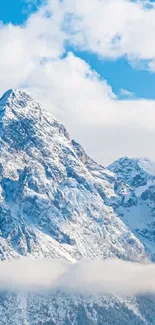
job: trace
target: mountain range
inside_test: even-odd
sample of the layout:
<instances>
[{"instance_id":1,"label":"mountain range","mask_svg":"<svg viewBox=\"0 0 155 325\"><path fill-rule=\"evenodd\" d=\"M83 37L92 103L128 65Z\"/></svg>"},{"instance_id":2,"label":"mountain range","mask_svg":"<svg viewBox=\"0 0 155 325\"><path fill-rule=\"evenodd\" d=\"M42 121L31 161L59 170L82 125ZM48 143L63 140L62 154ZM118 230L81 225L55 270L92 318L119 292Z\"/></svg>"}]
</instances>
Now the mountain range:
<instances>
[{"instance_id":1,"label":"mountain range","mask_svg":"<svg viewBox=\"0 0 155 325\"><path fill-rule=\"evenodd\" d=\"M115 257L128 261L140 262L146 259L155 261L155 163L146 158L121 158L106 168L96 162L88 156L80 144L71 139L65 127L60 123L36 101L29 94L22 90L8 90L0 100L0 257L1 261L12 260L26 257L35 258L52 258L62 259L71 263L88 259L105 259ZM121 297L113 295L93 295L58 292L49 295L31 292L27 293L15 293L9 291L0 293L0 324L7 325L107 325L116 324L120 325L137 324L155 324L155 296Z\"/></svg>"}]
</instances>

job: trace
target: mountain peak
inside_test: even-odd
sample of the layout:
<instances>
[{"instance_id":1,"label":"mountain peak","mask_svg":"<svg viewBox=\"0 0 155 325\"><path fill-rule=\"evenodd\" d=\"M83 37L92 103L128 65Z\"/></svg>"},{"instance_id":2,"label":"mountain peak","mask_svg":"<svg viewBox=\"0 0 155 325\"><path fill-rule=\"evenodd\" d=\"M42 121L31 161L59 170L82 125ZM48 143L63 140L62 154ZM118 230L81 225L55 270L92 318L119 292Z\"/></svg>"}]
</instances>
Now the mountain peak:
<instances>
[{"instance_id":1,"label":"mountain peak","mask_svg":"<svg viewBox=\"0 0 155 325\"><path fill-rule=\"evenodd\" d=\"M0 99L0 101L3 100L3 101L8 99L16 90L14 89L10 89L8 90L4 93Z\"/></svg>"},{"instance_id":2,"label":"mountain peak","mask_svg":"<svg viewBox=\"0 0 155 325\"><path fill-rule=\"evenodd\" d=\"M133 158L124 157L119 159L109 166L108 167L111 171L117 175L117 179L122 180L126 183L131 186L137 186L135 187L146 185L147 181L150 177L150 175L145 170L139 162L139 159Z\"/></svg>"},{"instance_id":3,"label":"mountain peak","mask_svg":"<svg viewBox=\"0 0 155 325\"><path fill-rule=\"evenodd\" d=\"M2 100L6 100L6 101L10 98L26 97L28 97L32 99L31 95L26 91L21 89L12 88L12 89L7 90L0 99L0 101Z\"/></svg>"},{"instance_id":4,"label":"mountain peak","mask_svg":"<svg viewBox=\"0 0 155 325\"><path fill-rule=\"evenodd\" d=\"M109 169L113 172L117 174L117 175L120 174L122 175L127 174L132 178L134 173L148 174L148 176L155 176L155 162L154 162L147 158L136 158L122 157L120 158L107 167Z\"/></svg>"},{"instance_id":5,"label":"mountain peak","mask_svg":"<svg viewBox=\"0 0 155 325\"><path fill-rule=\"evenodd\" d=\"M15 104L16 103L20 104L21 107L26 106L29 101L33 101L33 99L29 93L24 90L16 89L10 89L6 91L0 99L0 106L1 108L7 105L7 106L11 106Z\"/></svg>"}]
</instances>

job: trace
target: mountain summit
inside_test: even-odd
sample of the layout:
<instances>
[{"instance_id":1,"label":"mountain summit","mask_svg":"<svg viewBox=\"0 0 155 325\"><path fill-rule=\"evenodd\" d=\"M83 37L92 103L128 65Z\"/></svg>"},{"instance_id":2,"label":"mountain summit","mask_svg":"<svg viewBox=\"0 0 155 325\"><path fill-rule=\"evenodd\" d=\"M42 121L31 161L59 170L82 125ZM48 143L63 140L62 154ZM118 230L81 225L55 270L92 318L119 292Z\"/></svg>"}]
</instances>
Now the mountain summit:
<instances>
[{"instance_id":1,"label":"mountain summit","mask_svg":"<svg viewBox=\"0 0 155 325\"><path fill-rule=\"evenodd\" d=\"M136 261L142 261L147 255L148 250L145 241L141 240L141 235L137 236L136 230L129 223L121 210L132 206L136 207L135 188L146 185L138 182L132 188L133 174L128 171L127 174L121 173L121 167L118 168L118 163L106 169L91 159L80 145L71 139L64 126L60 123L26 92L19 90L8 90L0 100L0 256L1 260L8 260L27 256L35 258L42 257L61 258L72 263L84 259L105 259L111 257L117 257L125 260ZM114 324L113 319L116 319L116 324L128 325L135 321L138 325L155 323L148 323L146 310L142 311L148 300L133 298L125 298L102 296L91 297L59 293L43 296L34 294L20 295L8 292L1 295L0 304L0 316L4 324L21 325L57 325L87 325ZM133 197L130 201L126 196L127 191ZM151 298L148 305L152 306ZM133 164L127 167L133 168ZM141 170L137 170L141 175Z\"/></svg>"}]
</instances>

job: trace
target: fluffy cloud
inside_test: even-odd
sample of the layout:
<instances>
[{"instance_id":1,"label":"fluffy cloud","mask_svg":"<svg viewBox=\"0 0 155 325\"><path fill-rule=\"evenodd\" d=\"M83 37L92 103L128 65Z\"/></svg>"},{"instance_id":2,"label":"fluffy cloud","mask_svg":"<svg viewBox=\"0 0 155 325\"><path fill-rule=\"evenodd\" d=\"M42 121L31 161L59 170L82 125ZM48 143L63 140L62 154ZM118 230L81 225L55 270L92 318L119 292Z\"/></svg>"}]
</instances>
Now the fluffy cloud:
<instances>
[{"instance_id":1,"label":"fluffy cloud","mask_svg":"<svg viewBox=\"0 0 155 325\"><path fill-rule=\"evenodd\" d=\"M101 56L115 59L122 56L126 56L133 64L138 64L139 60L144 60L146 68L154 70L155 50L154 34L155 24L155 4L147 0L133 1L129 0L65 0L61 1L57 0L46 0L38 11L30 16L24 26L12 26L10 23L8 26L1 24L0 29L0 39L3 43L1 57L4 61L3 68L6 63L11 66L12 62L21 64L23 60L27 64L26 58L33 61L35 64L41 60L57 57L63 54L66 42L73 45L95 53ZM28 66L27 74L33 68Z\"/></svg>"},{"instance_id":2,"label":"fluffy cloud","mask_svg":"<svg viewBox=\"0 0 155 325\"><path fill-rule=\"evenodd\" d=\"M129 100L119 101L116 97L111 88L106 82L101 80L99 76L83 61L70 53L66 58L49 62L40 70L38 70L31 80L32 87L30 89L33 95L42 103L44 107L51 111L64 123L71 134L71 136L78 140L86 149L90 155L106 165L118 157L126 155L133 156L147 156L154 159L154 141L155 131L154 127L155 123L155 105L154 101L142 100Z\"/></svg>"},{"instance_id":3,"label":"fluffy cloud","mask_svg":"<svg viewBox=\"0 0 155 325\"><path fill-rule=\"evenodd\" d=\"M133 156L147 156L155 160L154 148L155 126L155 102L146 100L128 100L120 101L113 92L109 84L97 74L86 62L77 57L72 53L65 54L65 44L68 42L94 52L101 56L106 56L115 58L122 55L127 55L129 59L146 59L149 63L149 69L154 69L155 43L153 37L155 17L155 4L148 8L149 1L109 0L84 0L68 0L62 1L52 0L43 5L36 13L32 14L23 26L0 25L0 41L2 45L0 53L0 92L2 93L9 88L26 88L39 100L43 103L44 107L54 113L67 127L72 136L84 146L90 155L104 164L108 164L118 157L126 155Z\"/></svg>"},{"instance_id":4,"label":"fluffy cloud","mask_svg":"<svg viewBox=\"0 0 155 325\"><path fill-rule=\"evenodd\" d=\"M24 290L29 291L54 290L59 290L67 292L84 294L113 294L121 296L125 295L130 296L139 295L137 294L155 293L155 264L141 264L123 261L116 259L102 261L100 260L84 261L72 264L58 260L34 260L26 258L23 258L22 260L0 262L0 290L4 290L17 291L22 291Z\"/></svg>"},{"instance_id":5,"label":"fluffy cloud","mask_svg":"<svg viewBox=\"0 0 155 325\"><path fill-rule=\"evenodd\" d=\"M72 0L65 0L60 2L59 3L59 9L62 14L62 25L65 29L68 35L68 39L72 44L80 47L80 49L88 50L97 54L103 57L117 58L122 56L126 56L131 61L143 60L148 61L148 67L151 67L151 62L154 61L155 55L154 28L155 30L155 5L153 2L146 0L133 1L129 0ZM54 8L52 0L48 0L48 8L53 12Z\"/></svg>"}]
</instances>

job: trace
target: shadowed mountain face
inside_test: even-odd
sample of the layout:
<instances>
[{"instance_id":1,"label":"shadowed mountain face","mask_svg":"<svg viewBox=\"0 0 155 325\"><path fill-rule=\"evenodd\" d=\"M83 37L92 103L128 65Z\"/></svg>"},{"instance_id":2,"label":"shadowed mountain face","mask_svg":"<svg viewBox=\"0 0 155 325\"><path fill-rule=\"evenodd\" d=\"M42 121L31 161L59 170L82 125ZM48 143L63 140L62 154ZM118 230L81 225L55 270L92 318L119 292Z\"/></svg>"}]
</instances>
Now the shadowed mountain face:
<instances>
[{"instance_id":1,"label":"shadowed mountain face","mask_svg":"<svg viewBox=\"0 0 155 325\"><path fill-rule=\"evenodd\" d=\"M108 167L113 172L114 172L117 178L117 182L115 184L115 192L119 198L118 203L115 207L115 212L122 220L140 240L143 244L148 255L155 261L155 163L146 158L144 159L130 159L125 157L120 159Z\"/></svg>"},{"instance_id":2,"label":"shadowed mountain face","mask_svg":"<svg viewBox=\"0 0 155 325\"><path fill-rule=\"evenodd\" d=\"M154 235L152 226L154 217L153 213L155 174L150 174L150 164L147 160L147 170L145 161L127 159L116 162L107 169L99 165L86 155L82 147L70 138L64 126L45 110L24 91L8 90L0 100L0 256L1 260L19 258L24 256L60 258L73 262L83 259L118 257L126 260L137 261L143 260L147 255L153 256ZM149 307L154 306L153 298L149 297L144 299L135 298L131 299L105 296L80 296L72 294L67 295L60 293L44 296L31 293L27 295L7 293L0 295L0 324L50 325L89 324L93 325L110 324L139 324L155 324L153 320L149 323L146 310L149 299ZM141 217L140 206L146 207L146 214ZM133 223L133 218L137 226ZM145 228L148 232L146 236ZM13 312L13 317L9 318Z\"/></svg>"}]
</instances>

